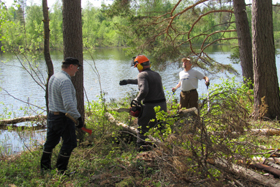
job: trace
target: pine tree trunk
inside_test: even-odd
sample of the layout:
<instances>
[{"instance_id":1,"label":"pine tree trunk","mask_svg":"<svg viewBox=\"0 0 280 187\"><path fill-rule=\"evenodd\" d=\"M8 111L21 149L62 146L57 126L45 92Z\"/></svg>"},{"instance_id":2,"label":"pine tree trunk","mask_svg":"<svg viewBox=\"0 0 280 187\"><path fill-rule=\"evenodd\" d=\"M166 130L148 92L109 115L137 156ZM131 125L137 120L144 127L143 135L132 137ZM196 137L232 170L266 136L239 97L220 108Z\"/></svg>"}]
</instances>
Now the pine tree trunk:
<instances>
[{"instance_id":1,"label":"pine tree trunk","mask_svg":"<svg viewBox=\"0 0 280 187\"><path fill-rule=\"evenodd\" d=\"M253 58L254 80L254 113L255 117L260 117L264 116L272 119L276 117L280 117L280 107L279 90L275 59L275 51L273 31L272 12L272 0L253 0L252 3L252 32ZM261 107L262 103L262 98L264 99L266 106L267 104L267 110L262 110L266 107Z\"/></svg>"},{"instance_id":2,"label":"pine tree trunk","mask_svg":"<svg viewBox=\"0 0 280 187\"><path fill-rule=\"evenodd\" d=\"M245 0L234 0L233 3L234 7L234 11L236 22L236 27L238 38L239 47L239 51L243 77L247 80L249 79L253 81L253 70L252 49L252 42L250 32L249 24L246 11L246 7Z\"/></svg>"},{"instance_id":3,"label":"pine tree trunk","mask_svg":"<svg viewBox=\"0 0 280 187\"><path fill-rule=\"evenodd\" d=\"M82 28L81 5L81 0L63 0L63 40L64 54L64 58L69 57L73 57L78 59L80 64L83 65L83 53L82 32ZM75 77L72 78L72 81L76 90L76 94L78 105L78 110L80 113L83 119L84 119L84 101L83 78L83 67L80 67L79 71L77 72Z\"/></svg>"}]
</instances>

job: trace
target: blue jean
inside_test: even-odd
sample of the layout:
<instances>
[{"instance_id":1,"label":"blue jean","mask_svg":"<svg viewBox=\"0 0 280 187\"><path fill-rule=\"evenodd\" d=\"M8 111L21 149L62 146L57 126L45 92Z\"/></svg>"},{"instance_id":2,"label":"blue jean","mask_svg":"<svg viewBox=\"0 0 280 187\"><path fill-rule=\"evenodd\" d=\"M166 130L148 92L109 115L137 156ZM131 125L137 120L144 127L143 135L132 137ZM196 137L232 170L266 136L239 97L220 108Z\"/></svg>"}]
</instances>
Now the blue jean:
<instances>
[{"instance_id":1,"label":"blue jean","mask_svg":"<svg viewBox=\"0 0 280 187\"><path fill-rule=\"evenodd\" d=\"M63 141L62 146L60 152L61 153L70 156L71 153L74 148L77 147L77 141L75 129L76 128L74 122L63 114L57 115L52 114L54 113L49 113L48 115L47 136L46 141L44 145L44 151L51 152L54 147L59 143L60 139L61 136Z\"/></svg>"}]
</instances>

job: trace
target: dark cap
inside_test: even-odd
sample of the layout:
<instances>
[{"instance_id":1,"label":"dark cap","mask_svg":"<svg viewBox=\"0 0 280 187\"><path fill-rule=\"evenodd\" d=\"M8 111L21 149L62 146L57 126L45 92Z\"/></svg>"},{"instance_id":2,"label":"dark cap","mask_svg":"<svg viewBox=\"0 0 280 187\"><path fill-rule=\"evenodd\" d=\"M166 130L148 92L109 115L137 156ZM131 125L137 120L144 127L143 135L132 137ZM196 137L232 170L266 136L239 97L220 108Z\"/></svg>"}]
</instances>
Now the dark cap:
<instances>
[{"instance_id":1,"label":"dark cap","mask_svg":"<svg viewBox=\"0 0 280 187\"><path fill-rule=\"evenodd\" d=\"M72 64L80 66L79 67L83 65L79 64L79 60L75 58L71 57L66 57L68 58L64 58L66 59L61 63L66 64Z\"/></svg>"}]
</instances>

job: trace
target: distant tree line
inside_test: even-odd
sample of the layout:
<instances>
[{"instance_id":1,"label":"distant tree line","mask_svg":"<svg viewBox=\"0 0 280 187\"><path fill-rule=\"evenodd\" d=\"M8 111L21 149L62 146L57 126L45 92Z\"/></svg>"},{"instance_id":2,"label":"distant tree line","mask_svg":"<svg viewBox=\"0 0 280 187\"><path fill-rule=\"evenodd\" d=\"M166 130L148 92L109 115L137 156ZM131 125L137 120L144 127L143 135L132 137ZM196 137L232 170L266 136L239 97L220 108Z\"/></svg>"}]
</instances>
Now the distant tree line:
<instances>
[{"instance_id":1,"label":"distant tree line","mask_svg":"<svg viewBox=\"0 0 280 187\"><path fill-rule=\"evenodd\" d=\"M133 46L138 45L143 41L139 40L138 36L145 37L145 32L154 32L153 27L149 26L149 31L144 28L135 30L133 28L132 22L136 23L148 17L151 19L171 10L175 4L170 1L157 0L150 4L144 1L136 3L130 3L128 8L128 4L122 3L114 4L110 6L102 6L102 8L95 8L89 1L86 7L82 9L82 19L83 45L85 49L96 47L118 47L131 46L133 51ZM2 21L1 26L1 34L3 37L1 43L5 51L14 51L23 48L26 50L42 50L44 34L42 7L37 5L27 6L18 5L18 6L7 7L1 6L1 12L6 11L6 15ZM234 29L234 16L230 17L228 13L218 12L203 17L192 30L190 37L206 32L210 33L216 31L218 26L220 30L225 30ZM63 46L62 19L62 4L58 1L49 9L50 27L50 50L62 50ZM189 30L192 26L193 21L206 12L217 9L217 7L229 10L232 9L232 4L219 4L213 1L212 6L204 7L194 7L192 11L181 15L173 22L176 22L176 29L185 30ZM236 32L221 32L211 36L205 42L203 37L197 37L191 41L200 45L202 42L210 43L222 37L237 37ZM280 25L278 20L280 20L279 7L273 7L273 21L275 37L276 42L280 40ZM158 37L153 45L163 44L164 37ZM251 23L251 8L247 7L247 13L250 25ZM178 36L182 42L187 40L187 33ZM222 41L219 43L237 43L237 40L231 40L229 41ZM182 11L185 6L176 8L177 12ZM111 7L113 6L122 6L120 7Z\"/></svg>"}]
</instances>

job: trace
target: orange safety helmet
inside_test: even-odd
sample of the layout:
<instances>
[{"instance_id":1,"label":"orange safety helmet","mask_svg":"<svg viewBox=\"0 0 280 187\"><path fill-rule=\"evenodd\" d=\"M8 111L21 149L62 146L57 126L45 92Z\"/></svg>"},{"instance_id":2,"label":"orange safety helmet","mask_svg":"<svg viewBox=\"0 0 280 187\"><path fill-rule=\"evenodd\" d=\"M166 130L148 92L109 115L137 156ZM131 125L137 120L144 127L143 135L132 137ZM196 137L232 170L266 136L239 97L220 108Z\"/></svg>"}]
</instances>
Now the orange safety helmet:
<instances>
[{"instance_id":1,"label":"orange safety helmet","mask_svg":"<svg viewBox=\"0 0 280 187\"><path fill-rule=\"evenodd\" d=\"M133 58L133 66L136 67L137 67L138 64L141 64L147 62L149 63L149 59L144 55L138 55L137 57Z\"/></svg>"}]
</instances>

